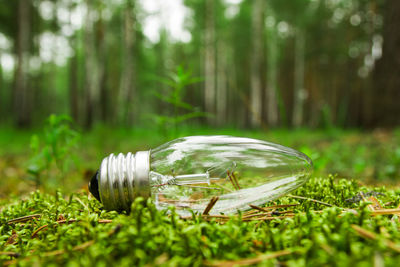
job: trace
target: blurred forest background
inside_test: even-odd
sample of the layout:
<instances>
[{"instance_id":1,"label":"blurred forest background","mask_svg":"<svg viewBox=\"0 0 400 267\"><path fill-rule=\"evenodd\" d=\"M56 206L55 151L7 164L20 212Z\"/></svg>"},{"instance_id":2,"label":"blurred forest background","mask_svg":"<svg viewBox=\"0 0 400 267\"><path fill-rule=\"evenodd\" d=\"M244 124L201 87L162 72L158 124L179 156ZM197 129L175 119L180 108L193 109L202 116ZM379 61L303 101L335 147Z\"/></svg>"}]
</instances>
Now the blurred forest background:
<instances>
[{"instance_id":1,"label":"blurred forest background","mask_svg":"<svg viewBox=\"0 0 400 267\"><path fill-rule=\"evenodd\" d=\"M83 127L90 128L97 123L115 126L157 125L166 128L182 122L204 125L246 128L292 127L375 127L379 126L394 127L400 124L400 15L400 1L394 0L177 0L159 0L18 0L0 2L0 119L2 125L14 125L25 128L42 122L52 113L67 113Z\"/></svg>"},{"instance_id":2,"label":"blurred forest background","mask_svg":"<svg viewBox=\"0 0 400 267\"><path fill-rule=\"evenodd\" d=\"M398 183L400 174L400 0L92 0L15 0L0 2L0 199L12 193L24 193L36 188L62 188L67 191L87 187L87 183L106 154L150 149L179 136L206 134L225 134L252 137L275 142L301 150L313 159L316 175L334 174L370 183Z\"/></svg>"},{"instance_id":3,"label":"blurred forest background","mask_svg":"<svg viewBox=\"0 0 400 267\"><path fill-rule=\"evenodd\" d=\"M321 265L396 266L400 250L399 214L400 192L400 0L0 0L0 266L61 266L114 265L120 262L132 266L181 266L192 265L225 266L251 264L285 266ZM233 135L269 141L299 150L311 158L314 170L310 181L288 198L266 203L265 213L244 213L229 221L207 215L178 221L172 210L165 213L154 213L154 205L143 207L137 201L129 216L106 212L88 191L88 183L107 155L150 150L176 138L191 135ZM190 204L207 195L197 191L184 196ZM267 169L264 175L278 185L281 169L276 174ZM234 168L225 172L230 179L241 176ZM175 173L172 166L167 179ZM179 208L186 207L171 199ZM243 182L252 184L249 176Z\"/></svg>"}]
</instances>

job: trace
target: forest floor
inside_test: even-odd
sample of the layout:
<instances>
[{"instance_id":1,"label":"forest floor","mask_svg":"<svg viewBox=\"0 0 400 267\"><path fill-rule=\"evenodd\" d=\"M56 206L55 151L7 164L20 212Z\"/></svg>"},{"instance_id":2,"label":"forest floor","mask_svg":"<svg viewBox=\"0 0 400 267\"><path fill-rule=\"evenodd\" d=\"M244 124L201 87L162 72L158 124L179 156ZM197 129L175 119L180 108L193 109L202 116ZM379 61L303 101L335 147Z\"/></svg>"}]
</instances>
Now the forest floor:
<instances>
[{"instance_id":1,"label":"forest floor","mask_svg":"<svg viewBox=\"0 0 400 267\"><path fill-rule=\"evenodd\" d=\"M141 265L190 266L196 265L227 266L257 264L298 266L337 265L396 266L400 259L400 145L400 130L364 132L332 129L328 131L296 130L276 130L265 132L243 131L231 129L218 130L202 129L181 129L178 136L206 134L225 134L257 138L274 142L298 149L313 158L315 171L310 181L289 195L238 215L227 217L218 217L197 215L190 218L181 218L171 210L167 212L157 211L152 203L136 202L130 214L103 211L101 204L87 193L87 183L100 164L102 158L111 153L145 150L161 144L176 136L143 129L127 130L115 130L99 127L90 132L81 134L74 146L69 146L60 139L58 144L64 153L55 154L59 160L52 160L52 153L41 153L49 141L40 131L22 132L11 129L0 130L0 265L13 265L30 266L34 263L41 265L61 264L70 266L87 265L105 266L119 264L123 266ZM31 137L34 133L38 133L39 151ZM34 163L41 167L35 173L30 166Z\"/></svg>"}]
</instances>

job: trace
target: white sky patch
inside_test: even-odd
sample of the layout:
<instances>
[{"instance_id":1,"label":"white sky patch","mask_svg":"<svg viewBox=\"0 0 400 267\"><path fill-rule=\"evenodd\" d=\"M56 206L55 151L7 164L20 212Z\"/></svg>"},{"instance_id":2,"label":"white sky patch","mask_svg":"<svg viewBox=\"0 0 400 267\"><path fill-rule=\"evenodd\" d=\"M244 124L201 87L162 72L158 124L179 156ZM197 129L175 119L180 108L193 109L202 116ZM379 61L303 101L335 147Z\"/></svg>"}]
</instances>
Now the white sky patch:
<instances>
[{"instance_id":1,"label":"white sky patch","mask_svg":"<svg viewBox=\"0 0 400 267\"><path fill-rule=\"evenodd\" d=\"M41 34L39 38L39 53L42 60L47 63L51 61L52 59L53 38L54 36L55 35L50 32L45 32Z\"/></svg>"},{"instance_id":2,"label":"white sky patch","mask_svg":"<svg viewBox=\"0 0 400 267\"><path fill-rule=\"evenodd\" d=\"M239 12L239 6L235 5L228 5L225 10L225 13L224 14L226 18L230 19L235 17Z\"/></svg>"},{"instance_id":3,"label":"white sky patch","mask_svg":"<svg viewBox=\"0 0 400 267\"><path fill-rule=\"evenodd\" d=\"M340 8L336 8L334 11L332 19L334 23L338 24L339 23L342 21L346 14L344 9Z\"/></svg>"},{"instance_id":4,"label":"white sky patch","mask_svg":"<svg viewBox=\"0 0 400 267\"><path fill-rule=\"evenodd\" d=\"M239 8L239 4L244 0L225 0L226 7L225 12L224 14L226 18L230 19L234 17L239 13L240 9Z\"/></svg>"},{"instance_id":5,"label":"white sky patch","mask_svg":"<svg viewBox=\"0 0 400 267\"><path fill-rule=\"evenodd\" d=\"M287 22L283 21L282 21L277 24L277 26L278 34L283 38L287 38L290 34L290 26Z\"/></svg>"},{"instance_id":6,"label":"white sky patch","mask_svg":"<svg viewBox=\"0 0 400 267\"><path fill-rule=\"evenodd\" d=\"M0 64L2 68L5 73L9 73L13 71L15 66L15 60L12 54L13 53L9 53L10 47L11 49L12 44L8 37L7 37L2 33L0 31Z\"/></svg>"},{"instance_id":7,"label":"white sky patch","mask_svg":"<svg viewBox=\"0 0 400 267\"><path fill-rule=\"evenodd\" d=\"M53 61L55 63L60 66L65 65L68 57L70 57L73 53L73 51L69 45L68 41L65 37L60 35L56 35L51 32L45 32L40 35L39 40L39 52L41 60L46 63Z\"/></svg>"},{"instance_id":8,"label":"white sky patch","mask_svg":"<svg viewBox=\"0 0 400 267\"><path fill-rule=\"evenodd\" d=\"M79 29L82 27L85 14L87 13L87 9L85 4L83 3L78 5L72 10L72 11L70 15L71 25L75 30Z\"/></svg>"},{"instance_id":9,"label":"white sky patch","mask_svg":"<svg viewBox=\"0 0 400 267\"><path fill-rule=\"evenodd\" d=\"M7 53L2 53L0 57L0 62L4 71L9 72L13 71L15 66L15 62L14 58L11 54Z\"/></svg>"},{"instance_id":10,"label":"white sky patch","mask_svg":"<svg viewBox=\"0 0 400 267\"><path fill-rule=\"evenodd\" d=\"M44 20L49 20L53 19L54 15L54 3L50 1L41 1L39 5L39 12L41 16Z\"/></svg>"},{"instance_id":11,"label":"white sky patch","mask_svg":"<svg viewBox=\"0 0 400 267\"><path fill-rule=\"evenodd\" d=\"M30 65L31 69L34 70L41 67L42 62L45 63L53 62L60 66L65 65L69 57L73 55L73 51L70 46L67 38L73 35L75 31L82 28L87 11L87 6L81 1L75 1L76 5L71 9L69 6L69 2L64 0L60 0L56 6L50 1L46 0L39 3L39 12L43 19L48 20L54 19L55 15L60 26L60 33L48 32L44 32L40 34L38 38L39 46L39 57L31 60Z\"/></svg>"},{"instance_id":12,"label":"white sky patch","mask_svg":"<svg viewBox=\"0 0 400 267\"><path fill-rule=\"evenodd\" d=\"M74 33L74 29L71 25L65 24L61 26L61 31L62 35L69 37L73 35Z\"/></svg>"},{"instance_id":13,"label":"white sky patch","mask_svg":"<svg viewBox=\"0 0 400 267\"><path fill-rule=\"evenodd\" d=\"M29 61L29 64L30 70L35 72L36 71L40 71L40 70L42 63L41 58L37 56L32 56Z\"/></svg>"},{"instance_id":14,"label":"white sky patch","mask_svg":"<svg viewBox=\"0 0 400 267\"><path fill-rule=\"evenodd\" d=\"M370 46L368 53L364 55L364 64L358 70L358 75L362 78L366 78L371 73L374 68L376 60L377 60L382 57L382 52L383 38L381 35L377 34L373 36L371 48ZM367 44L368 47L371 44Z\"/></svg>"},{"instance_id":15,"label":"white sky patch","mask_svg":"<svg viewBox=\"0 0 400 267\"><path fill-rule=\"evenodd\" d=\"M359 14L355 14L350 17L350 21L351 25L356 26L358 26L361 22L361 16Z\"/></svg>"},{"instance_id":16,"label":"white sky patch","mask_svg":"<svg viewBox=\"0 0 400 267\"><path fill-rule=\"evenodd\" d=\"M143 30L145 35L151 42L156 43L160 40L160 30L165 28L173 40L187 43L191 41L191 36L190 32L186 30L184 26L185 18L189 13L189 9L183 5L182 0L140 0L140 3L144 10L148 15L144 18L143 25Z\"/></svg>"},{"instance_id":17,"label":"white sky patch","mask_svg":"<svg viewBox=\"0 0 400 267\"><path fill-rule=\"evenodd\" d=\"M65 7L61 5L57 7L57 16L58 22L62 24L66 24L70 22L70 14L69 10Z\"/></svg>"},{"instance_id":18,"label":"white sky patch","mask_svg":"<svg viewBox=\"0 0 400 267\"><path fill-rule=\"evenodd\" d=\"M265 25L267 28L271 28L275 27L276 23L276 21L275 17L271 16L267 16L265 20Z\"/></svg>"},{"instance_id":19,"label":"white sky patch","mask_svg":"<svg viewBox=\"0 0 400 267\"><path fill-rule=\"evenodd\" d=\"M0 31L0 53L2 49L3 50L7 50L11 48L11 43L9 39L2 33Z\"/></svg>"},{"instance_id":20,"label":"white sky patch","mask_svg":"<svg viewBox=\"0 0 400 267\"><path fill-rule=\"evenodd\" d=\"M383 37L380 35L377 34L373 36L373 42L371 54L372 54L373 58L377 60L377 59L381 58L382 54Z\"/></svg>"},{"instance_id":21,"label":"white sky patch","mask_svg":"<svg viewBox=\"0 0 400 267\"><path fill-rule=\"evenodd\" d=\"M225 3L230 4L236 5L240 4L243 0L225 0Z\"/></svg>"}]
</instances>

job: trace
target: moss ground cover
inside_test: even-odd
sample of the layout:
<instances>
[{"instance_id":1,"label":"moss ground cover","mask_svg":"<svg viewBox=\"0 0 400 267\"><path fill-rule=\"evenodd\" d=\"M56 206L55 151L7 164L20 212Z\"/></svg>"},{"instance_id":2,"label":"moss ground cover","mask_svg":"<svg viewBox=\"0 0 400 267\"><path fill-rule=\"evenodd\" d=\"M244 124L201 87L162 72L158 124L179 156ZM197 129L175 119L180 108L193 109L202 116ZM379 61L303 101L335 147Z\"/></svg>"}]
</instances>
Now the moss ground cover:
<instances>
[{"instance_id":1,"label":"moss ground cover","mask_svg":"<svg viewBox=\"0 0 400 267\"><path fill-rule=\"evenodd\" d=\"M228 266L247 264L273 265L278 263L290 266L331 265L372 265L377 262L395 267L400 261L400 247L399 216L400 190L388 190L384 188L369 188L361 186L355 181L339 179L330 177L314 178L291 195L266 204L265 207L275 207L261 216L255 216L256 210L226 219L194 215L189 218L180 218L172 209L167 212L158 212L152 204L139 200L133 203L131 214L122 214L104 211L96 200L87 196L85 192L64 196L59 192L52 195L38 192L31 193L25 200L10 200L8 204L2 207L0 218L0 264L30 266L34 263L54 265L64 264L68 266L89 265L103 266L118 264L122 266L144 265L189 266L211 265Z\"/></svg>"},{"instance_id":2,"label":"moss ground cover","mask_svg":"<svg viewBox=\"0 0 400 267\"><path fill-rule=\"evenodd\" d=\"M112 152L125 152L151 148L176 137L164 136L141 129L129 130L111 130L99 128L92 132L84 133L78 146L71 151L76 158L74 166L61 174L56 167L50 166L42 177L42 183L37 189L26 170L31 154L28 148L31 133L10 130L0 131L0 266L18 265L23 266L41 265L92 266L120 265L125 266L196 266L273 265L294 266L347 265L362 266L397 266L400 261L400 188L398 184L400 173L400 131L375 131L371 133L336 130L325 132L302 130L293 131L281 130L266 132L246 132L238 130L181 129L180 136L199 134L226 134L251 137L272 141L301 150L310 156L314 162L315 170L313 177L309 182L290 195L231 217L223 216L215 217L198 214L181 219L172 209L165 212L157 211L153 205L139 200L134 203L130 214L104 211L100 203L88 195L86 188L88 181L103 157ZM328 173L338 173L334 177Z\"/></svg>"}]
</instances>

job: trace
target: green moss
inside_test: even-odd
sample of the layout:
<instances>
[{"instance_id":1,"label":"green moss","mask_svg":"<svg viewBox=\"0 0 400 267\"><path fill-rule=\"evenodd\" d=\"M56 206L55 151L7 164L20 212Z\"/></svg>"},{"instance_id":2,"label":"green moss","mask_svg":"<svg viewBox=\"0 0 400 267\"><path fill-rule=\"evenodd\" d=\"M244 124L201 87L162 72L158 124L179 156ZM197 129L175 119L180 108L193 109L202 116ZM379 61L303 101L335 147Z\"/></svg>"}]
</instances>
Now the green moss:
<instances>
[{"instance_id":1,"label":"green moss","mask_svg":"<svg viewBox=\"0 0 400 267\"><path fill-rule=\"evenodd\" d=\"M0 255L0 264L18 264L22 266L31 266L34 262L42 265L93 266L134 266L139 265L198 266L222 260L235 260L267 255L276 251L289 250L290 254L262 262L259 264L283 262L289 266L350 265L373 265L374 261L381 260L387 265L396 266L400 260L400 254L388 246L387 240L395 241L400 239L398 215L372 216L367 207L368 202L358 202L355 197L361 192L381 192L376 197L385 208L396 208L400 202L399 191L388 190L384 188L366 188L353 181L336 179L331 176L324 178L314 178L292 194L328 203L332 208L312 201L290 197L285 197L265 205L300 203L296 206L279 210L294 210L295 217L274 220L245 222L240 217L233 217L225 223L219 223L215 220L207 221L199 216L188 220L183 220L171 209L166 212L157 211L151 202L145 203L140 198L133 204L131 214L120 214L102 210L101 205L93 198L88 198L85 192L64 197L59 191L52 195L35 192L23 200L11 199L2 206L0 217L0 251L18 253L18 258ZM376 240L363 237L353 229L351 225L357 225L378 235ZM22 222L14 222L9 220L38 213L36 218ZM65 219L65 223L55 222ZM44 225L48 226L38 232Z\"/></svg>"}]
</instances>

